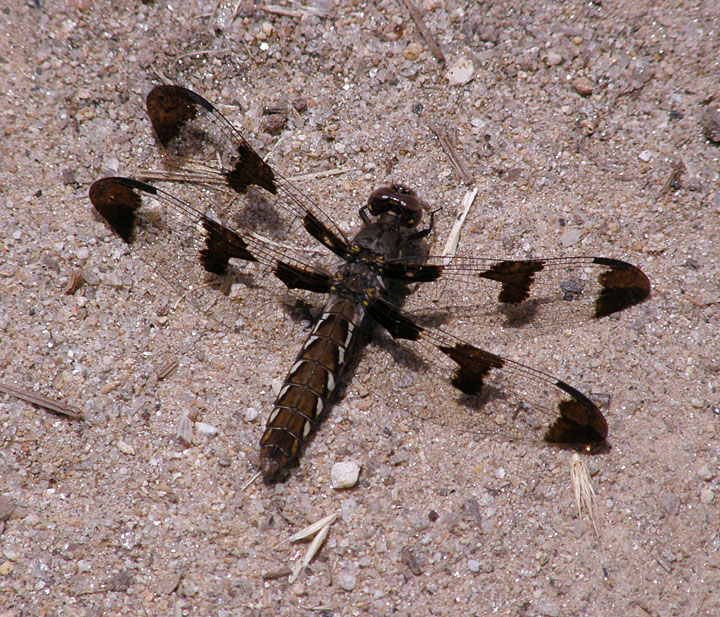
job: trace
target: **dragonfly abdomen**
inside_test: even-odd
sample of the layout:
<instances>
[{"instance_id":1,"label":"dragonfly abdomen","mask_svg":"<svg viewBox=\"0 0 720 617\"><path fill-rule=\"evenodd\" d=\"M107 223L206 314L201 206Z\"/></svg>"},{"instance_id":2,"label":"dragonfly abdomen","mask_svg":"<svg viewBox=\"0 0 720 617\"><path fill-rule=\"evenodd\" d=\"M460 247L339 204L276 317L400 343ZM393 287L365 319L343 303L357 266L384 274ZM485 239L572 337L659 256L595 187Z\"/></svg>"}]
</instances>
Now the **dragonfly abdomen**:
<instances>
[{"instance_id":1,"label":"dragonfly abdomen","mask_svg":"<svg viewBox=\"0 0 720 617\"><path fill-rule=\"evenodd\" d=\"M260 455L265 481L273 481L279 471L298 458L303 446L318 426L340 380L350 364L365 313L364 307L359 303L343 296L332 296L326 305L323 313L317 321L310 335L298 354L280 390L260 442L261 450Z\"/></svg>"}]
</instances>

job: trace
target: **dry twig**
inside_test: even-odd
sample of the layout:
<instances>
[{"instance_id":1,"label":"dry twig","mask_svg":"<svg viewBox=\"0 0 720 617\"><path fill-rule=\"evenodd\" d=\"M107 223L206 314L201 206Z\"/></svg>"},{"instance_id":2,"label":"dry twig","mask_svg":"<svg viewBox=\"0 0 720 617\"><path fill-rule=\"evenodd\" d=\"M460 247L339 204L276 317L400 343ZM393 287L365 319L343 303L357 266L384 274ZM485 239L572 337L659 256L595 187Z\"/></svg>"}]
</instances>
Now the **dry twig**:
<instances>
[{"instance_id":1,"label":"dry twig","mask_svg":"<svg viewBox=\"0 0 720 617\"><path fill-rule=\"evenodd\" d=\"M428 125L430 129L437 137L443 150L448 157L452 166L464 184L469 184L473 182L472 174L470 173L465 164L460 157L454 145L447 136L440 128L430 122Z\"/></svg>"},{"instance_id":2,"label":"dry twig","mask_svg":"<svg viewBox=\"0 0 720 617\"><path fill-rule=\"evenodd\" d=\"M319 8L306 6L295 9L290 9L284 6L271 4L262 4L257 7L266 13L273 14L295 18L301 18L304 16L315 16L323 18L328 16L329 12ZM238 4L235 14L237 14L240 2Z\"/></svg>"},{"instance_id":3,"label":"dry twig","mask_svg":"<svg viewBox=\"0 0 720 617\"><path fill-rule=\"evenodd\" d=\"M56 400L44 396L37 393L14 387L0 381L0 391L18 398L25 401L52 411L69 417L75 419L83 419L83 414L74 408L68 406Z\"/></svg>"},{"instance_id":4,"label":"dry twig","mask_svg":"<svg viewBox=\"0 0 720 617\"><path fill-rule=\"evenodd\" d=\"M443 53L435 40L423 23L422 16L418 10L410 0L403 0L403 1L418 29L422 37L425 41L433 55L440 64L444 65L446 61Z\"/></svg>"},{"instance_id":5,"label":"dry twig","mask_svg":"<svg viewBox=\"0 0 720 617\"><path fill-rule=\"evenodd\" d=\"M676 188L676 185L679 185L681 177L686 171L687 169L686 165L682 159L678 158L671 161L671 171L666 181L661 189L660 193L663 194L667 193L672 188Z\"/></svg>"}]
</instances>

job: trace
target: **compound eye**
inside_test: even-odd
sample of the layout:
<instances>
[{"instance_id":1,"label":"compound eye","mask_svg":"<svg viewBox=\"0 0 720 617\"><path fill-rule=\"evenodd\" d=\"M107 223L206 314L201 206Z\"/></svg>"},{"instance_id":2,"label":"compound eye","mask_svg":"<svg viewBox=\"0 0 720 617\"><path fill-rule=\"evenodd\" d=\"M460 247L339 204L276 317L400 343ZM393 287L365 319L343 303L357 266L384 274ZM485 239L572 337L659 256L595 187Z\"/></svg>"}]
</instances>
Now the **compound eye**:
<instances>
[{"instance_id":1,"label":"compound eye","mask_svg":"<svg viewBox=\"0 0 720 617\"><path fill-rule=\"evenodd\" d=\"M422 208L420 200L414 194L408 194L402 199L401 208L399 206L397 212L401 221L404 226L410 228L417 226L422 219Z\"/></svg>"},{"instance_id":2,"label":"compound eye","mask_svg":"<svg viewBox=\"0 0 720 617\"><path fill-rule=\"evenodd\" d=\"M422 219L422 206L414 191L402 185L397 184L389 187L383 187L375 190L368 199L367 208L375 217L385 213L390 212L396 216L402 226L410 228L417 226Z\"/></svg>"},{"instance_id":3,"label":"compound eye","mask_svg":"<svg viewBox=\"0 0 720 617\"><path fill-rule=\"evenodd\" d=\"M405 195L416 196L416 193L410 188L400 184L395 184L390 188L399 195Z\"/></svg>"},{"instance_id":4,"label":"compound eye","mask_svg":"<svg viewBox=\"0 0 720 617\"><path fill-rule=\"evenodd\" d=\"M388 187L382 187L373 191L368 199L367 208L373 216L378 216L392 209L391 201L393 200L392 189Z\"/></svg>"}]
</instances>

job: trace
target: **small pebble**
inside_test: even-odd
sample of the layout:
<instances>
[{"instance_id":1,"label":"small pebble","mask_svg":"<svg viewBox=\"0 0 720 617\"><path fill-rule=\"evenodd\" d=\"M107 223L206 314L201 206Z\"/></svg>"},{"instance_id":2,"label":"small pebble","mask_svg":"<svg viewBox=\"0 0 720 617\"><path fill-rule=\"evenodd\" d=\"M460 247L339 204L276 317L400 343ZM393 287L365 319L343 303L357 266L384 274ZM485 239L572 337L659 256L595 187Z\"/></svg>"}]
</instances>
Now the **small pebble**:
<instances>
[{"instance_id":1,"label":"small pebble","mask_svg":"<svg viewBox=\"0 0 720 617\"><path fill-rule=\"evenodd\" d=\"M478 37L480 41L487 42L496 43L499 37L499 33L497 29L489 25L485 26L481 26L477 32Z\"/></svg>"},{"instance_id":2,"label":"small pebble","mask_svg":"<svg viewBox=\"0 0 720 617\"><path fill-rule=\"evenodd\" d=\"M643 150L643 151L639 153L638 157L641 161L645 162L649 162L652 158L653 154L653 152L649 150Z\"/></svg>"},{"instance_id":3,"label":"small pebble","mask_svg":"<svg viewBox=\"0 0 720 617\"><path fill-rule=\"evenodd\" d=\"M198 433L210 435L214 435L218 433L218 429L214 426L203 422L196 422L195 427Z\"/></svg>"},{"instance_id":4,"label":"small pebble","mask_svg":"<svg viewBox=\"0 0 720 617\"><path fill-rule=\"evenodd\" d=\"M355 574L351 572L345 571L337 574L337 581L340 588L347 591L352 591L356 586L357 582L357 578Z\"/></svg>"},{"instance_id":5,"label":"small pebble","mask_svg":"<svg viewBox=\"0 0 720 617\"><path fill-rule=\"evenodd\" d=\"M546 57L545 61L548 66L555 66L560 64L563 60L561 55L553 51L549 51Z\"/></svg>"},{"instance_id":6,"label":"small pebble","mask_svg":"<svg viewBox=\"0 0 720 617\"><path fill-rule=\"evenodd\" d=\"M184 578L180 583L178 587L178 595L182 597L192 597L196 596L199 592L198 586L191 581Z\"/></svg>"},{"instance_id":7,"label":"small pebble","mask_svg":"<svg viewBox=\"0 0 720 617\"><path fill-rule=\"evenodd\" d=\"M273 113L265 118L262 124L262 130L272 135L278 135L286 125L287 121L287 115L280 113Z\"/></svg>"},{"instance_id":8,"label":"small pebble","mask_svg":"<svg viewBox=\"0 0 720 617\"><path fill-rule=\"evenodd\" d=\"M127 571L123 570L112 575L108 583L109 589L116 592L126 593L134 583L134 579L132 577Z\"/></svg>"},{"instance_id":9,"label":"small pebble","mask_svg":"<svg viewBox=\"0 0 720 617\"><path fill-rule=\"evenodd\" d=\"M423 50L422 44L415 42L410 42L403 52L404 57L409 60L415 60L420 54Z\"/></svg>"},{"instance_id":10,"label":"small pebble","mask_svg":"<svg viewBox=\"0 0 720 617\"><path fill-rule=\"evenodd\" d=\"M577 229L572 229L566 228L564 232L561 235L560 240L563 247L568 247L573 245L577 243L581 238L582 234L581 230Z\"/></svg>"},{"instance_id":11,"label":"small pebble","mask_svg":"<svg viewBox=\"0 0 720 617\"><path fill-rule=\"evenodd\" d=\"M76 181L76 177L75 170L71 168L64 168L61 172L61 177L63 184L68 185L74 184Z\"/></svg>"},{"instance_id":12,"label":"small pebble","mask_svg":"<svg viewBox=\"0 0 720 617\"><path fill-rule=\"evenodd\" d=\"M460 57L448 70L445 76L451 86L455 86L467 84L473 78L474 66L472 60L465 57Z\"/></svg>"},{"instance_id":13,"label":"small pebble","mask_svg":"<svg viewBox=\"0 0 720 617\"><path fill-rule=\"evenodd\" d=\"M306 593L306 588L304 584L300 581L296 581L295 583L290 586L290 593L298 597L300 597Z\"/></svg>"},{"instance_id":14,"label":"small pebble","mask_svg":"<svg viewBox=\"0 0 720 617\"><path fill-rule=\"evenodd\" d=\"M11 498L4 496L0 496L0 521L7 521L10 517L15 509L15 505Z\"/></svg>"},{"instance_id":15,"label":"small pebble","mask_svg":"<svg viewBox=\"0 0 720 617\"><path fill-rule=\"evenodd\" d=\"M480 568L480 564L477 560L473 559L469 559L468 562L468 568L471 572L475 573L479 572Z\"/></svg>"},{"instance_id":16,"label":"small pebble","mask_svg":"<svg viewBox=\"0 0 720 617\"><path fill-rule=\"evenodd\" d=\"M251 422L257 419L259 415L259 411L254 407L250 407L246 410L245 415L245 419L247 422Z\"/></svg>"},{"instance_id":17,"label":"small pebble","mask_svg":"<svg viewBox=\"0 0 720 617\"><path fill-rule=\"evenodd\" d=\"M537 602L536 607L538 613L544 616L551 617L556 617L560 614L560 610L559 605L551 600L544 600L542 599Z\"/></svg>"},{"instance_id":18,"label":"small pebble","mask_svg":"<svg viewBox=\"0 0 720 617\"><path fill-rule=\"evenodd\" d=\"M121 440L118 440L116 445L119 450L123 453L127 455L134 455L135 451L133 447L129 444Z\"/></svg>"},{"instance_id":19,"label":"small pebble","mask_svg":"<svg viewBox=\"0 0 720 617\"><path fill-rule=\"evenodd\" d=\"M401 551L400 555L402 560L408 567L412 573L416 576L420 576L423 572L421 565L416 556L414 551L409 547L404 547Z\"/></svg>"},{"instance_id":20,"label":"small pebble","mask_svg":"<svg viewBox=\"0 0 720 617\"><path fill-rule=\"evenodd\" d=\"M675 515L679 514L680 503L680 499L676 494L672 493L665 493L659 496L659 500L661 504L668 513L668 514Z\"/></svg>"},{"instance_id":21,"label":"small pebble","mask_svg":"<svg viewBox=\"0 0 720 617\"><path fill-rule=\"evenodd\" d=\"M696 473L698 478L703 481L708 482L712 480L714 475L710 469L706 466L703 466L698 469Z\"/></svg>"},{"instance_id":22,"label":"small pebble","mask_svg":"<svg viewBox=\"0 0 720 617\"><path fill-rule=\"evenodd\" d=\"M355 485L358 479L360 468L358 464L352 461L347 461L334 464L331 470L331 484L333 488L338 489L349 488Z\"/></svg>"},{"instance_id":23,"label":"small pebble","mask_svg":"<svg viewBox=\"0 0 720 617\"><path fill-rule=\"evenodd\" d=\"M17 561L20 557L20 553L10 548L6 548L5 550L4 548L3 554L8 560L13 561Z\"/></svg>"},{"instance_id":24,"label":"small pebble","mask_svg":"<svg viewBox=\"0 0 720 617\"><path fill-rule=\"evenodd\" d=\"M707 505L713 502L714 497L714 493L711 489L707 487L703 487L700 492L700 502Z\"/></svg>"},{"instance_id":25,"label":"small pebble","mask_svg":"<svg viewBox=\"0 0 720 617\"><path fill-rule=\"evenodd\" d=\"M701 123L703 127L706 138L714 143L720 143L720 109L713 107L707 107L703 113L701 119Z\"/></svg>"},{"instance_id":26,"label":"small pebble","mask_svg":"<svg viewBox=\"0 0 720 617\"><path fill-rule=\"evenodd\" d=\"M575 91L582 96L588 96L592 94L594 90L594 84L587 78L582 76L574 79L571 83L572 86Z\"/></svg>"}]
</instances>

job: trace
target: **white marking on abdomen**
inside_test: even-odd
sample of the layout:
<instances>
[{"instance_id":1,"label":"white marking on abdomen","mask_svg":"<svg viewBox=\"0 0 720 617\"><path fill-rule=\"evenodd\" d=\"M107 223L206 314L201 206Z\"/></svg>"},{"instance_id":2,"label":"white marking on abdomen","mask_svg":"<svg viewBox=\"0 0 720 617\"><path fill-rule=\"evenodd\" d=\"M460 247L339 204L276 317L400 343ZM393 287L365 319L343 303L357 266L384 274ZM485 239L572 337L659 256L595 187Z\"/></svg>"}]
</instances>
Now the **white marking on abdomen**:
<instances>
[{"instance_id":1,"label":"white marking on abdomen","mask_svg":"<svg viewBox=\"0 0 720 617\"><path fill-rule=\"evenodd\" d=\"M347 333L345 343L345 349L349 346L352 336L354 329L354 325L351 321L347 321Z\"/></svg>"},{"instance_id":2,"label":"white marking on abdomen","mask_svg":"<svg viewBox=\"0 0 720 617\"><path fill-rule=\"evenodd\" d=\"M292 386L289 384L285 384L280 391L277 397L276 398L277 402L283 399L290 388Z\"/></svg>"}]
</instances>

